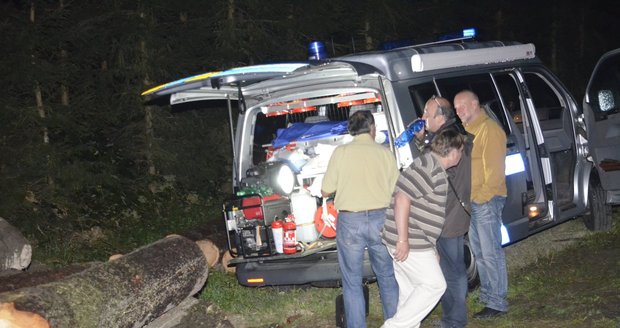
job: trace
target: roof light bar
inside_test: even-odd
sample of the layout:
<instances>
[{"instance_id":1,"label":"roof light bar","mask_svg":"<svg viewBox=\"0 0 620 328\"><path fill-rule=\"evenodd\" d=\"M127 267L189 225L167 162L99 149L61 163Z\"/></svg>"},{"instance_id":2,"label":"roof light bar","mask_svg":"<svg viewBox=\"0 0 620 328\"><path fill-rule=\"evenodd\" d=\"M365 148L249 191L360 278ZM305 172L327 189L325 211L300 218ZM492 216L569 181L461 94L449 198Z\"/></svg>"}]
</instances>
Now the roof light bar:
<instances>
[{"instance_id":1,"label":"roof light bar","mask_svg":"<svg viewBox=\"0 0 620 328\"><path fill-rule=\"evenodd\" d=\"M466 38L473 38L476 36L477 32L475 28L465 28L467 29L463 29L462 34L463 37Z\"/></svg>"},{"instance_id":2,"label":"roof light bar","mask_svg":"<svg viewBox=\"0 0 620 328\"><path fill-rule=\"evenodd\" d=\"M444 34L438 37L438 40L444 42L449 42L463 40L468 39L472 39L476 37L477 32L476 28L465 28L461 30L461 31Z\"/></svg>"},{"instance_id":3,"label":"roof light bar","mask_svg":"<svg viewBox=\"0 0 620 328\"><path fill-rule=\"evenodd\" d=\"M311 60L323 60L328 58L327 51L326 51L324 43L320 41L312 41L308 46L308 59Z\"/></svg>"},{"instance_id":4,"label":"roof light bar","mask_svg":"<svg viewBox=\"0 0 620 328\"><path fill-rule=\"evenodd\" d=\"M421 54L416 54L411 57L411 65L413 72L421 72L440 69L467 66L483 64L497 63L535 58L535 45L531 44L514 45L510 46L462 50L439 53Z\"/></svg>"}]
</instances>

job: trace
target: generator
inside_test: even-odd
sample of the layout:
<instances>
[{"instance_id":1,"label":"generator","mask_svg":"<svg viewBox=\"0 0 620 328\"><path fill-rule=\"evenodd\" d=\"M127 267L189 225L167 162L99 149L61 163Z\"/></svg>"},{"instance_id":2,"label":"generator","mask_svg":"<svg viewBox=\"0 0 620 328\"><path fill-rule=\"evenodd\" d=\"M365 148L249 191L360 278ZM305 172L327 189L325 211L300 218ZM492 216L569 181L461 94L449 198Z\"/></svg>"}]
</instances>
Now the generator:
<instances>
[{"instance_id":1,"label":"generator","mask_svg":"<svg viewBox=\"0 0 620 328\"><path fill-rule=\"evenodd\" d=\"M251 194L238 197L225 202L223 211L225 216L226 225L228 232L228 245L231 250L236 247L238 255L248 258L253 257L270 256L276 254L271 227L271 223L275 220L283 220L288 217L291 212L290 203L289 199L276 194L269 195L264 197L258 194Z\"/></svg>"}]
</instances>

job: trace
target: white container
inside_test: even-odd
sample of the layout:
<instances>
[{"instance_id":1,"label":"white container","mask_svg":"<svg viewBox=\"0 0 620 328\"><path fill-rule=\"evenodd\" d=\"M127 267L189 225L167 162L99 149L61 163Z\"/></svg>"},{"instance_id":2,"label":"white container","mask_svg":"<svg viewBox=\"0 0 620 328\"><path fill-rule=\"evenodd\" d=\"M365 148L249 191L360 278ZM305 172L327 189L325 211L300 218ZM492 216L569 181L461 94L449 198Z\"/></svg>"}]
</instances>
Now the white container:
<instances>
[{"instance_id":1,"label":"white container","mask_svg":"<svg viewBox=\"0 0 620 328\"><path fill-rule=\"evenodd\" d=\"M297 227L297 240L308 243L318 240L318 234L314 222L314 218L317 208L316 198L310 194L307 190L303 189L295 192L290 196L292 213L295 218L295 222Z\"/></svg>"}]
</instances>

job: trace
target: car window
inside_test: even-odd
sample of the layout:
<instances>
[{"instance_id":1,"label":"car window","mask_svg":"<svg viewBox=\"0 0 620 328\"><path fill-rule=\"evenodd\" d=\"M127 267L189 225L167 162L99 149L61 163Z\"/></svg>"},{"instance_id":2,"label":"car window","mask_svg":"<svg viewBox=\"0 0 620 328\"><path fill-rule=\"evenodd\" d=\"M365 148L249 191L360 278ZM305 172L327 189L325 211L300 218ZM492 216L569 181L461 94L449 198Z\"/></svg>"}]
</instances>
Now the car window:
<instances>
[{"instance_id":1,"label":"car window","mask_svg":"<svg viewBox=\"0 0 620 328\"><path fill-rule=\"evenodd\" d=\"M502 106L494 83L489 74L475 74L477 75L461 76L435 80L442 96L453 102L454 96L459 92L466 89L472 91L477 94L481 105L486 109L488 114L499 123L508 135L510 132L510 127L507 120L507 116Z\"/></svg>"},{"instance_id":2,"label":"car window","mask_svg":"<svg viewBox=\"0 0 620 328\"><path fill-rule=\"evenodd\" d=\"M409 89L413 104L416 115L417 116L413 119L417 118L422 117L426 101L434 95L440 95L432 82L424 83L413 85ZM453 101L449 97L448 100ZM405 122L406 126L409 122Z\"/></svg>"},{"instance_id":3,"label":"car window","mask_svg":"<svg viewBox=\"0 0 620 328\"><path fill-rule=\"evenodd\" d=\"M508 73L497 73L493 75L505 107L508 113L522 133L522 121L521 100L516 80L512 74Z\"/></svg>"},{"instance_id":4,"label":"car window","mask_svg":"<svg viewBox=\"0 0 620 328\"><path fill-rule=\"evenodd\" d=\"M547 121L556 121L560 123L564 109L556 93L551 87L539 74L532 72L525 72L524 77L534 103L538 119L541 123L541 125L546 125L553 124L553 122L544 122Z\"/></svg>"}]
</instances>

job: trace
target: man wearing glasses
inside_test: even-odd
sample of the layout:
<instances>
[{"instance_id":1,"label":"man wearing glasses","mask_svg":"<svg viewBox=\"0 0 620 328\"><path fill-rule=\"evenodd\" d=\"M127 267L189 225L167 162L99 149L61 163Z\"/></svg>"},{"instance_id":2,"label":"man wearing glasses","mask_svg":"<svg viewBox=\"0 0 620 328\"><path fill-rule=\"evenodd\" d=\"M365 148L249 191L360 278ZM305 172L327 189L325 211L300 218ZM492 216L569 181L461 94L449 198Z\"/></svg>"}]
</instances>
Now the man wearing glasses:
<instances>
[{"instance_id":1,"label":"man wearing glasses","mask_svg":"<svg viewBox=\"0 0 620 328\"><path fill-rule=\"evenodd\" d=\"M446 204L445 222L440 236L437 241L437 250L440 257L440 266L447 284L446 290L441 299L442 310L441 327L465 327L467 323L467 306L466 302L467 290L467 275L464 257L464 236L469 231L470 219L469 211L470 203L471 171L471 150L473 146L473 135L467 133L456 117L456 113L447 99L440 97L433 96L426 102L422 118L426 121L425 129L416 134L414 141L418 149L422 152L428 150L430 144L435 136L443 130L453 130L465 136L464 150L460 162L455 166L447 170L449 187Z\"/></svg>"}]
</instances>

